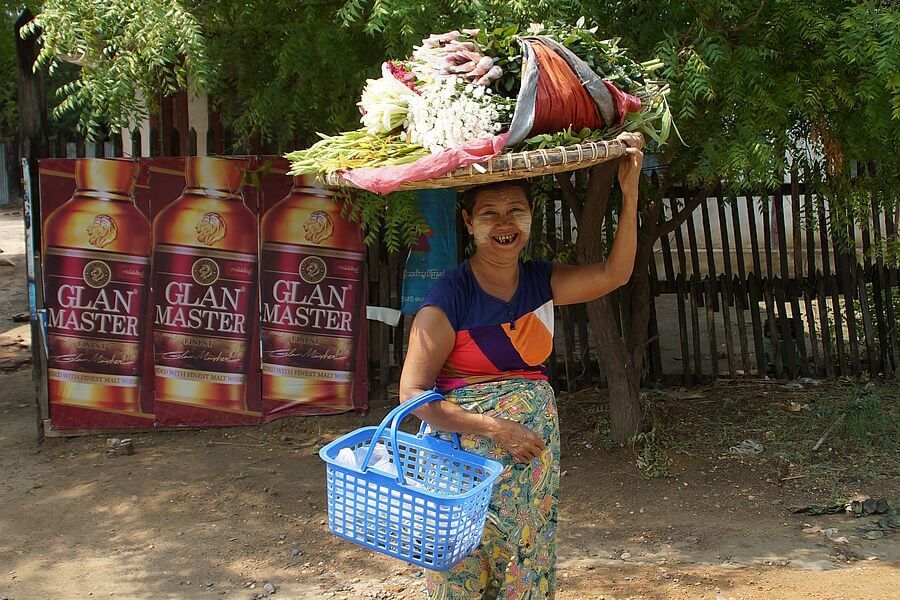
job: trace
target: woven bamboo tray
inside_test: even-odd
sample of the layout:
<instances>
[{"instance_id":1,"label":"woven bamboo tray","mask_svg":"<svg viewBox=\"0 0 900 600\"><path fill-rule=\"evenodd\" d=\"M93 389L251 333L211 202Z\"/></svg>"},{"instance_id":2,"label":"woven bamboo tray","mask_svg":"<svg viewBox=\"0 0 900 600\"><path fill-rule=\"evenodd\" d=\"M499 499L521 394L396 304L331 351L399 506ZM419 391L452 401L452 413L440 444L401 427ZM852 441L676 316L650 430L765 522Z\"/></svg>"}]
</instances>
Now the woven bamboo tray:
<instances>
[{"instance_id":1,"label":"woven bamboo tray","mask_svg":"<svg viewBox=\"0 0 900 600\"><path fill-rule=\"evenodd\" d=\"M424 189L457 188L466 188L501 181L534 177L586 168L604 162L610 161L625 155L626 145L620 140L615 140L590 142L571 146L520 152L511 152L498 155L488 162L471 166L453 171L439 178L405 183L400 186L397 191ZM336 173L327 173L323 179L326 184L337 187L357 187Z\"/></svg>"}]
</instances>

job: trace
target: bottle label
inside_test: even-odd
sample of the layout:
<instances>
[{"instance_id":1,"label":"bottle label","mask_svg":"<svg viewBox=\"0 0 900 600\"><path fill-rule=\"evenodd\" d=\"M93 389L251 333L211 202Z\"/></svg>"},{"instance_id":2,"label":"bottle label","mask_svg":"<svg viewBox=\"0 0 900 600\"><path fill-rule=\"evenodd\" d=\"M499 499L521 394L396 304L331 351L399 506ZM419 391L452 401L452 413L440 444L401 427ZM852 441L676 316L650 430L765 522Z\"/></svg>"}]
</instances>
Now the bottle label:
<instances>
[{"instance_id":1,"label":"bottle label","mask_svg":"<svg viewBox=\"0 0 900 600\"><path fill-rule=\"evenodd\" d=\"M160 244L154 248L154 363L156 376L226 384L243 384L246 379L251 318L255 303L256 255L187 246Z\"/></svg>"},{"instance_id":2,"label":"bottle label","mask_svg":"<svg viewBox=\"0 0 900 600\"><path fill-rule=\"evenodd\" d=\"M45 251L45 303L47 311L48 372L50 379L70 382L128 387L139 387L140 381L142 323L144 312L149 265L148 257L99 251L52 247Z\"/></svg>"},{"instance_id":3,"label":"bottle label","mask_svg":"<svg viewBox=\"0 0 900 600\"><path fill-rule=\"evenodd\" d=\"M310 246L279 243L264 243L262 253L261 298L262 360L264 373L279 376L313 378L329 381L352 381L354 333L358 326L357 320L363 253Z\"/></svg>"}]
</instances>

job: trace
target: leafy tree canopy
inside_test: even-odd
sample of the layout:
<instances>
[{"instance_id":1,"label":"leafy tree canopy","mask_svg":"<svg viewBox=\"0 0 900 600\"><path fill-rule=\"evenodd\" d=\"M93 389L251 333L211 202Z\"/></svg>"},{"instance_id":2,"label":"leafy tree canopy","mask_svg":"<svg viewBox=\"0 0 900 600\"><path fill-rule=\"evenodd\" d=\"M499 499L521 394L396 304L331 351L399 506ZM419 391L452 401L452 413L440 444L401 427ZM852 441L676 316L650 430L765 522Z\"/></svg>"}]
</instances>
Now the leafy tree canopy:
<instances>
[{"instance_id":1,"label":"leafy tree canopy","mask_svg":"<svg viewBox=\"0 0 900 600\"><path fill-rule=\"evenodd\" d=\"M496 27L537 22L573 22L582 15L601 37L619 37L637 61L658 57L666 64L662 74L671 84L670 104L685 145L671 143L658 151L671 180L706 186L719 179L734 187L777 185L788 168L802 169L806 182L821 182L823 191L852 197L843 185L852 160L875 164L871 187L859 193L859 203L877 187L881 203L896 204L900 159L894 150L900 141L900 11L891 1L805 0L728 0L586 2L581 0L437 0L336 0L46 0L32 28L41 27L43 48L40 64L54 70L65 59L81 63L81 77L62 86L56 113L76 112L82 129L91 134L103 126L118 127L152 109L156 95L185 87L209 90L243 143L255 139L280 152L311 143L317 130L330 133L359 126L355 103L366 77L377 76L377 65L387 57L402 57L428 33L467 26Z\"/></svg>"}]
</instances>

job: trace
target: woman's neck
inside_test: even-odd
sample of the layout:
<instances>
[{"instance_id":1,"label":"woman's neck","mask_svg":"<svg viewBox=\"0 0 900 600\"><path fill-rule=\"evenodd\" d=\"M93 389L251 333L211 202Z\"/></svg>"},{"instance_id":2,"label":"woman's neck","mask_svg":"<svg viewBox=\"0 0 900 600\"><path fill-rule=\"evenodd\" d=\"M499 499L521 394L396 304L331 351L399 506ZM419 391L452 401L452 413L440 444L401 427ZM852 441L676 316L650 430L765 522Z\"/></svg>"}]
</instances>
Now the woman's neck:
<instances>
[{"instance_id":1,"label":"woman's neck","mask_svg":"<svg viewBox=\"0 0 900 600\"><path fill-rule=\"evenodd\" d=\"M507 301L511 299L518 287L519 275L519 261L498 261L487 258L476 252L468 262L481 288L489 294Z\"/></svg>"}]
</instances>

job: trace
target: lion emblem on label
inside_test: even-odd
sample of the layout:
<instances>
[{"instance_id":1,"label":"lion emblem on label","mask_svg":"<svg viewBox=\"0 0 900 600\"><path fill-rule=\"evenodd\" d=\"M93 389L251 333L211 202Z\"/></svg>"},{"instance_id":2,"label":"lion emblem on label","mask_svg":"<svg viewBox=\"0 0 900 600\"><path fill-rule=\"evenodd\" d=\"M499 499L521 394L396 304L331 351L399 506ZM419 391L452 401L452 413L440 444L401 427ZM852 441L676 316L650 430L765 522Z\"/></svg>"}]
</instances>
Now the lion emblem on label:
<instances>
[{"instance_id":1,"label":"lion emblem on label","mask_svg":"<svg viewBox=\"0 0 900 600\"><path fill-rule=\"evenodd\" d=\"M331 237L334 231L334 225L330 216L325 211L315 211L310 214L308 219L303 226L306 240L315 244L319 244Z\"/></svg>"},{"instance_id":2,"label":"lion emblem on label","mask_svg":"<svg viewBox=\"0 0 900 600\"><path fill-rule=\"evenodd\" d=\"M114 220L108 215L102 214L94 217L91 223L87 228L88 240L90 244L98 248L102 248L113 242L117 238L118 229Z\"/></svg>"},{"instance_id":3,"label":"lion emblem on label","mask_svg":"<svg viewBox=\"0 0 900 600\"><path fill-rule=\"evenodd\" d=\"M300 264L299 271L299 275L303 281L309 284L316 284L323 280L327 274L327 266L322 258L315 256L310 256L303 259Z\"/></svg>"},{"instance_id":4,"label":"lion emblem on label","mask_svg":"<svg viewBox=\"0 0 900 600\"><path fill-rule=\"evenodd\" d=\"M218 264L213 260L209 258L201 258L193 263L191 274L194 281L201 285L208 286L213 284L219 279L220 273Z\"/></svg>"},{"instance_id":5,"label":"lion emblem on label","mask_svg":"<svg viewBox=\"0 0 900 600\"><path fill-rule=\"evenodd\" d=\"M224 238L226 234L226 221L222 216L214 212L209 212L204 215L196 226L197 238L200 243L211 246Z\"/></svg>"},{"instance_id":6,"label":"lion emblem on label","mask_svg":"<svg viewBox=\"0 0 900 600\"><path fill-rule=\"evenodd\" d=\"M111 270L108 264L102 261L95 260L87 263L83 270L83 279L88 286L95 289L99 289L104 287L111 281Z\"/></svg>"}]
</instances>

